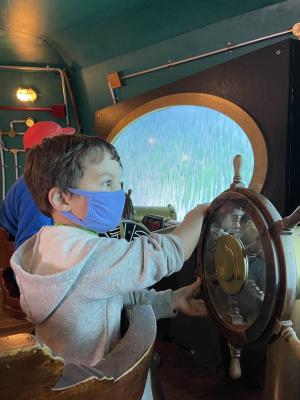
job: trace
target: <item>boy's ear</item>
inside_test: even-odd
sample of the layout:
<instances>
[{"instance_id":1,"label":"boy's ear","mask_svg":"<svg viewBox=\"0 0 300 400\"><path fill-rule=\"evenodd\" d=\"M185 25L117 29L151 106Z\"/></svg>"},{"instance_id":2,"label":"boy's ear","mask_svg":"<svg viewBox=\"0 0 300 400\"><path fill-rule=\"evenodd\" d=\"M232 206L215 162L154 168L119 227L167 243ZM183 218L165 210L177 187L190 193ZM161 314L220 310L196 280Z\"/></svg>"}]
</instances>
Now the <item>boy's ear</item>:
<instances>
[{"instance_id":1,"label":"boy's ear","mask_svg":"<svg viewBox=\"0 0 300 400\"><path fill-rule=\"evenodd\" d=\"M56 187L54 187L49 190L48 197L48 199L50 203L54 210L61 211L70 211L71 209L70 198L71 200L71 194L66 193L62 192L62 190Z\"/></svg>"}]
</instances>

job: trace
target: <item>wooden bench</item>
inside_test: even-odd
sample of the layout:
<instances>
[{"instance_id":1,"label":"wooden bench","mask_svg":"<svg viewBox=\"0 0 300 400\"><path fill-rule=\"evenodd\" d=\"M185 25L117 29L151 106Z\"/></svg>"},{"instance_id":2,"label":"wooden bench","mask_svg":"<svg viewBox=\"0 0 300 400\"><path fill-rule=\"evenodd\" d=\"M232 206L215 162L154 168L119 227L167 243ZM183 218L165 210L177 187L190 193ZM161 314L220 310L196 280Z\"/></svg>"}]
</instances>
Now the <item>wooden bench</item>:
<instances>
[{"instance_id":1,"label":"wooden bench","mask_svg":"<svg viewBox=\"0 0 300 400\"><path fill-rule=\"evenodd\" d=\"M19 297L19 293L17 285L14 279L14 275L10 265L10 259L14 250L14 243L10 241L8 233L2 228L0 228L0 284L2 299L2 305L3 311L0 309L0 336L10 335L10 334L26 332L33 332L34 326L27 321L26 322L26 317L20 306Z\"/></svg>"},{"instance_id":2,"label":"wooden bench","mask_svg":"<svg viewBox=\"0 0 300 400\"><path fill-rule=\"evenodd\" d=\"M0 398L7 400L26 400L30 399L41 400L59 399L70 400L138 400L142 397L151 360L152 350L156 335L156 321L151 305L139 305L132 308L129 314L129 327L125 335L118 345L100 362L94 368L70 364L64 366L63 359L53 356L50 349L46 346L39 343L34 336L27 334L12 335L0 338Z\"/></svg>"},{"instance_id":3,"label":"wooden bench","mask_svg":"<svg viewBox=\"0 0 300 400\"><path fill-rule=\"evenodd\" d=\"M34 329L34 325L31 324L27 321L23 319L24 320L17 319L13 317L8 313L4 311L5 312L0 312L0 337L20 333L33 333Z\"/></svg>"}]
</instances>

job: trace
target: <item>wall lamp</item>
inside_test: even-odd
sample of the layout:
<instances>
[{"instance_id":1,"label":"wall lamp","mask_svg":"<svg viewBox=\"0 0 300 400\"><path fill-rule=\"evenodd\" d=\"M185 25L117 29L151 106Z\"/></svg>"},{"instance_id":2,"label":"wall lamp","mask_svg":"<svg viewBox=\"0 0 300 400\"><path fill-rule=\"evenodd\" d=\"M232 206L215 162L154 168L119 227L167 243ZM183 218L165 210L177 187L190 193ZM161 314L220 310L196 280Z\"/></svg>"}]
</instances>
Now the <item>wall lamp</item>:
<instances>
[{"instance_id":1,"label":"wall lamp","mask_svg":"<svg viewBox=\"0 0 300 400\"><path fill-rule=\"evenodd\" d=\"M16 93L17 99L23 102L32 102L36 101L37 97L37 93L34 89L30 88L23 88L19 87Z\"/></svg>"}]
</instances>

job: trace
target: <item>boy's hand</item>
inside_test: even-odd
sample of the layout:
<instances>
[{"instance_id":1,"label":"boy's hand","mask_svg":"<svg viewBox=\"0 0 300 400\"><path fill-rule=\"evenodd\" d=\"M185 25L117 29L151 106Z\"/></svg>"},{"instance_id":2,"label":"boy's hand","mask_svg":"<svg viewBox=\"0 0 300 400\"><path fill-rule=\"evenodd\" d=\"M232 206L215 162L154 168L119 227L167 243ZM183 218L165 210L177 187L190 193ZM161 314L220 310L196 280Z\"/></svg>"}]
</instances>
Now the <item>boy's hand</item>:
<instances>
[{"instance_id":1,"label":"boy's hand","mask_svg":"<svg viewBox=\"0 0 300 400\"><path fill-rule=\"evenodd\" d=\"M194 211L196 212L204 215L204 217L206 216L208 208L210 204L211 203L204 203L200 204L197 204L194 208L194 209L190 210L193 212Z\"/></svg>"},{"instance_id":2,"label":"boy's hand","mask_svg":"<svg viewBox=\"0 0 300 400\"><path fill-rule=\"evenodd\" d=\"M192 284L188 286L183 287L173 292L173 306L174 310L177 310L182 312L185 314L192 316L203 316L207 315L207 309L202 299L198 299L194 298L199 294L200 287L202 282L200 278L196 278L198 279Z\"/></svg>"},{"instance_id":3,"label":"boy's hand","mask_svg":"<svg viewBox=\"0 0 300 400\"><path fill-rule=\"evenodd\" d=\"M198 204L186 214L185 218L190 219L188 218L193 218L193 219L197 218L198 219L199 217L203 219L206 217L208 208L209 207L209 203L205 203L201 204Z\"/></svg>"}]
</instances>

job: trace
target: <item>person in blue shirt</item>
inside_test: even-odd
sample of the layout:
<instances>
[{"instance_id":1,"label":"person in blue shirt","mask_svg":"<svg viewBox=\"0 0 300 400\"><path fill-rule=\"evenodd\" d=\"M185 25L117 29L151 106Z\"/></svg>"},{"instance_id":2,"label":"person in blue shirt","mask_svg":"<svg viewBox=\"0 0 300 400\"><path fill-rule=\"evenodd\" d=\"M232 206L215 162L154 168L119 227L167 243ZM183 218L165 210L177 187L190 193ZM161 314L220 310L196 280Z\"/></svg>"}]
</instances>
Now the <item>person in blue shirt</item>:
<instances>
[{"instance_id":1,"label":"person in blue shirt","mask_svg":"<svg viewBox=\"0 0 300 400\"><path fill-rule=\"evenodd\" d=\"M15 244L16 249L24 242L40 230L40 227L52 225L53 223L52 219L42 214L36 205L33 199L30 191L22 175L8 191L0 208L0 226L4 228L9 234L11 239ZM63 134L75 134L75 129L71 127L64 128L55 122L51 121L42 121L36 123L25 132L23 139L23 144L26 151L36 145L41 144L44 138L48 137L57 136Z\"/></svg>"}]
</instances>

